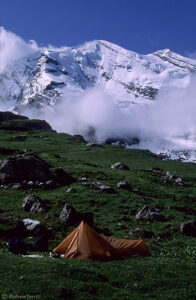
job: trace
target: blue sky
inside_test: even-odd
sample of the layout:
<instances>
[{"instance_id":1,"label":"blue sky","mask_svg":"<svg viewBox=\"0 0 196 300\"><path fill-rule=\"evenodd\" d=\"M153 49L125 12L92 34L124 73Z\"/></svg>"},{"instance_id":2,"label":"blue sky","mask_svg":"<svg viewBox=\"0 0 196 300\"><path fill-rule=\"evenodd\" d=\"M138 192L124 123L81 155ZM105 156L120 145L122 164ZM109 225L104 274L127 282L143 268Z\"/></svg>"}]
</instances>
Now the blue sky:
<instances>
[{"instance_id":1,"label":"blue sky","mask_svg":"<svg viewBox=\"0 0 196 300\"><path fill-rule=\"evenodd\" d=\"M34 39L41 46L51 44L54 46L75 46L84 42L96 39L103 39L117 44L127 49L146 54L159 49L169 48L176 52L187 56L188 54L196 51L196 0L92 0L0 0L0 25L22 37L26 40Z\"/></svg>"}]
</instances>

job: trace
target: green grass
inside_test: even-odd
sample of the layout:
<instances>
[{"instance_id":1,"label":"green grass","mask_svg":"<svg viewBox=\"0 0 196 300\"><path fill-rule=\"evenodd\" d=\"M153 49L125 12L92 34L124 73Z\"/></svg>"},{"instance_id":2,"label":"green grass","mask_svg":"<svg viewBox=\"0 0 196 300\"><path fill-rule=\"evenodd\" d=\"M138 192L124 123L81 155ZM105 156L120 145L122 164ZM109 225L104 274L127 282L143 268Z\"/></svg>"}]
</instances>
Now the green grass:
<instances>
[{"instance_id":1,"label":"green grass","mask_svg":"<svg viewBox=\"0 0 196 300\"><path fill-rule=\"evenodd\" d=\"M40 189L28 191L9 189L0 189L0 215L3 220L0 225L0 294L40 295L41 299L91 299L185 299L194 299L194 280L196 273L194 261L196 254L194 238L183 236L179 231L179 223L195 219L196 181L196 164L171 161L163 161L158 159L148 151L126 149L118 146L105 145L101 147L93 147L88 151L84 151L87 146L76 138L65 134L58 134L54 132L35 131L25 132L28 138L24 141L16 141L13 137L24 133L4 130L0 130L0 146L28 153L32 150L54 167L62 167L67 172L76 177L84 177L107 184L115 189L116 194L108 194L96 189L90 189L77 183L70 185L76 189L77 193L66 193L67 187L62 187L51 191ZM59 219L59 215L66 202L70 203L79 211L90 211L94 213L95 225L100 228L106 228L111 236L122 238L138 238L127 235L131 227L140 227L155 232L155 239L145 239L151 253L152 257L138 258L108 262L99 262L58 259L60 260L50 259L46 252L43 259L32 259L8 254L5 247L7 230L12 227L17 217L28 217L40 220L48 227L52 228L53 234L49 243L50 251L74 228L62 224ZM21 208L24 197L33 192L49 202L49 211L43 215L25 213ZM139 222L135 220L135 212L145 204L149 204L157 208L168 219L164 222ZM151 167L159 167L166 171L170 171L183 178L188 186L184 187L163 184L161 178L144 171L144 170ZM116 184L122 180L126 180L138 191L130 192L117 189ZM119 161L125 163L130 167L130 171L111 170L110 165ZM0 152L0 159L8 157ZM56 158L54 154L59 154L61 158ZM173 225L174 231L169 230Z\"/></svg>"}]
</instances>

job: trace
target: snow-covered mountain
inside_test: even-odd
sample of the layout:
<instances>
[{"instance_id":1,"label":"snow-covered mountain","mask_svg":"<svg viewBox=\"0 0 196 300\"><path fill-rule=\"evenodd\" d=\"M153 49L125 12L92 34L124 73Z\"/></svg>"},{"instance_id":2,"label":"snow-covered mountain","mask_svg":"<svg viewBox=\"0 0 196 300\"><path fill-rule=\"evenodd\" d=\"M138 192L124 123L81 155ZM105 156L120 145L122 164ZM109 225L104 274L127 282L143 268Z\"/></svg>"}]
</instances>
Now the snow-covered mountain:
<instances>
[{"instance_id":1,"label":"snow-covered mountain","mask_svg":"<svg viewBox=\"0 0 196 300\"><path fill-rule=\"evenodd\" d=\"M30 111L40 116L50 122L54 129L68 132L72 134L83 134L87 139L99 142L109 140L117 143L121 142L138 144L133 147L147 148L168 158L175 159L179 158L184 161L196 161L196 124L195 119L196 105L195 82L189 85L196 70L196 60L190 59L177 54L168 49L160 50L147 55L142 55L132 51L126 50L116 45L106 41L98 40L86 43L77 47L67 47L55 48L51 46L42 48L35 45L28 44L18 37L10 33L9 40L16 39L12 44L14 50L8 54L15 59L9 59L0 71L0 103L2 108L29 115ZM98 95L94 93L88 94L93 88L104 93ZM108 99L105 95L111 100L115 108L109 104L105 106L104 102ZM162 92L162 102L156 107L157 99ZM74 109L70 108L73 99L77 99ZM9 50L9 44L5 47L0 47L0 51ZM166 94L171 90L177 89L177 94ZM53 116L46 114L48 108L54 112ZM102 98L100 105L95 98ZM3 53L0 57L6 57L7 53ZM80 99L84 103L79 105ZM8 40L6 34L4 40ZM65 107L63 103L67 103Z\"/></svg>"},{"instance_id":2,"label":"snow-covered mountain","mask_svg":"<svg viewBox=\"0 0 196 300\"><path fill-rule=\"evenodd\" d=\"M52 105L56 103L61 99L65 99L73 95L80 95L87 89L95 86L111 95L115 102L121 106L125 106L130 103L148 103L154 100L159 90L173 86L178 87L187 86L192 73L196 71L196 61L181 56L167 49L158 51L147 55L143 55L130 51L124 49L107 41L99 40L86 43L84 45L76 47L65 47L53 50L40 48L35 52L10 63L0 75L0 102L9 102L20 110L27 106L42 107L46 105Z\"/></svg>"}]
</instances>

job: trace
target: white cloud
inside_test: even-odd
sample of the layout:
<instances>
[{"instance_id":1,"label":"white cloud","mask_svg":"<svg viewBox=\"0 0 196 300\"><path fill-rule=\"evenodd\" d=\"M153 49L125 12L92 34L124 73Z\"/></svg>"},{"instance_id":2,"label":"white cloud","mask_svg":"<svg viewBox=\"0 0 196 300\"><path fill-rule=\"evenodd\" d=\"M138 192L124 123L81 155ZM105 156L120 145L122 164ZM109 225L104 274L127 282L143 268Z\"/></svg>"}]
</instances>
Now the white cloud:
<instances>
[{"instance_id":1,"label":"white cloud","mask_svg":"<svg viewBox=\"0 0 196 300\"><path fill-rule=\"evenodd\" d=\"M2 27L0 27L0 72L2 72L8 64L15 60L27 55L33 53L39 49L35 41L32 40L28 42L26 42L18 36L11 32L7 31Z\"/></svg>"}]
</instances>

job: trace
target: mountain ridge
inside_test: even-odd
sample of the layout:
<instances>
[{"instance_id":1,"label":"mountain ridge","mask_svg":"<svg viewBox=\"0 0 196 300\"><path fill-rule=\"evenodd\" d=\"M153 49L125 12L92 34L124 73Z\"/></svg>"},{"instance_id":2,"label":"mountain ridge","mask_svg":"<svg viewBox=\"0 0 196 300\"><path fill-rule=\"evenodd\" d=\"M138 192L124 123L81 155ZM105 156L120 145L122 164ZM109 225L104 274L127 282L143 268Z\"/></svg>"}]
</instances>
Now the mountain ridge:
<instances>
[{"instance_id":1,"label":"mountain ridge","mask_svg":"<svg viewBox=\"0 0 196 300\"><path fill-rule=\"evenodd\" d=\"M0 99L21 111L27 106L32 106L40 108L46 105L53 105L62 99L82 94L86 89L97 87L104 91L113 97L115 103L126 106L133 103L143 104L145 103L150 104L149 100L154 100L159 90L168 86L181 87L187 85L192 75L196 69L196 60L186 58L173 52L169 49L159 50L153 53L145 55L130 51L112 43L102 40L96 40L91 42L87 42L77 47L63 47L58 49L50 48L40 48L34 53L23 57L15 61L8 65L5 71L0 74Z\"/></svg>"}]
</instances>

